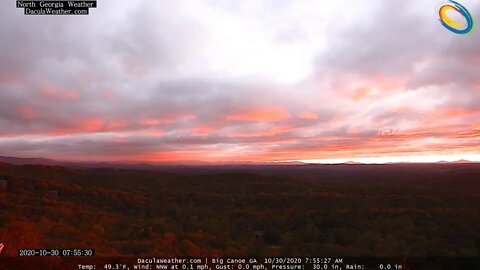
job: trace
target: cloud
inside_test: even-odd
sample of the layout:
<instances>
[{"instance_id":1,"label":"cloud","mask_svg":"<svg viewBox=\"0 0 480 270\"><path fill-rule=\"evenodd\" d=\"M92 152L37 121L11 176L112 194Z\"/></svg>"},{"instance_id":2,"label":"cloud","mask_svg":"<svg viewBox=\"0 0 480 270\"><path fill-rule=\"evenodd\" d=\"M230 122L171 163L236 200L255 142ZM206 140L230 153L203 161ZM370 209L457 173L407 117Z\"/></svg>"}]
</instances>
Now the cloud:
<instances>
[{"instance_id":1,"label":"cloud","mask_svg":"<svg viewBox=\"0 0 480 270\"><path fill-rule=\"evenodd\" d=\"M283 0L279 1L198 1L189 4L172 0L157 2L116 0L106 0L88 16L63 17L27 16L7 3L0 5L0 155L35 156L80 160L161 160L250 161L324 159L448 153L460 154L478 151L480 99L480 70L475 68L480 62L479 35L457 36L444 29L435 17L435 2L406 1L401 3L380 1L351 2L346 0L326 2ZM473 15L480 12L480 5L472 0L464 0Z\"/></svg>"}]
</instances>

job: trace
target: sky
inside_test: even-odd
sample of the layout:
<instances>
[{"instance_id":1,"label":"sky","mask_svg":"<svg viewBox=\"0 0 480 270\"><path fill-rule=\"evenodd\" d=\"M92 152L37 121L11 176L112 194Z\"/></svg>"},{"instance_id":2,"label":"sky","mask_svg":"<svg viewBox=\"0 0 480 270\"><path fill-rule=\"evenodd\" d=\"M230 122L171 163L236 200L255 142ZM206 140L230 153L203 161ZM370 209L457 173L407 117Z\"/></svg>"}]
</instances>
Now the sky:
<instances>
[{"instance_id":1,"label":"sky","mask_svg":"<svg viewBox=\"0 0 480 270\"><path fill-rule=\"evenodd\" d=\"M187 163L203 162L216 163L254 163L295 161L318 162L370 161L375 162L430 161L466 159L480 161L480 30L464 36L454 34L441 25L435 13L439 1L321 0L202 0L194 1L100 0L89 16L25 16L12 0L0 2L0 156L37 157L76 161L133 161ZM480 2L472 0L461 0L475 18L480 18Z\"/></svg>"}]
</instances>

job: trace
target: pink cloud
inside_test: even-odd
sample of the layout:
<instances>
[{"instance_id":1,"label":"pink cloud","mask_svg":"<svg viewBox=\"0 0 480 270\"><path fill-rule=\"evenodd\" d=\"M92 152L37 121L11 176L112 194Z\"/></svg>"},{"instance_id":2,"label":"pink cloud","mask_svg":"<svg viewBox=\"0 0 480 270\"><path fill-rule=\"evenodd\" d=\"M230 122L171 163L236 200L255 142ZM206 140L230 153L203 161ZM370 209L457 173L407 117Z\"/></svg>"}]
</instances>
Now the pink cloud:
<instances>
[{"instance_id":1,"label":"pink cloud","mask_svg":"<svg viewBox=\"0 0 480 270\"><path fill-rule=\"evenodd\" d=\"M174 115L162 117L151 117L145 118L139 121L140 124L144 126L155 126L167 124L172 124L179 121L183 121L192 119L196 117L195 114L187 113L182 114Z\"/></svg>"},{"instance_id":2,"label":"pink cloud","mask_svg":"<svg viewBox=\"0 0 480 270\"><path fill-rule=\"evenodd\" d=\"M16 111L23 119L28 120L32 120L36 118L37 118L38 114L32 107L25 105L21 105L23 106L20 106L15 109Z\"/></svg>"},{"instance_id":3,"label":"pink cloud","mask_svg":"<svg viewBox=\"0 0 480 270\"><path fill-rule=\"evenodd\" d=\"M44 84L40 89L41 93L45 96L53 99L66 100L78 100L80 97L80 92L72 89L62 89L52 84Z\"/></svg>"},{"instance_id":4,"label":"pink cloud","mask_svg":"<svg viewBox=\"0 0 480 270\"><path fill-rule=\"evenodd\" d=\"M226 115L225 118L228 121L248 121L252 122L271 121L278 121L283 120L291 116L286 112L286 110L280 107L269 107L271 108L265 107L267 108L257 108L249 109L231 113Z\"/></svg>"},{"instance_id":5,"label":"pink cloud","mask_svg":"<svg viewBox=\"0 0 480 270\"><path fill-rule=\"evenodd\" d=\"M305 111L306 112L302 112L297 116L301 119L308 120L317 120L319 118L318 114L317 114L313 112Z\"/></svg>"},{"instance_id":6,"label":"pink cloud","mask_svg":"<svg viewBox=\"0 0 480 270\"><path fill-rule=\"evenodd\" d=\"M205 125L201 125L192 129L192 135L197 136L204 136L210 134L219 130L219 128L211 126Z\"/></svg>"},{"instance_id":7,"label":"pink cloud","mask_svg":"<svg viewBox=\"0 0 480 270\"><path fill-rule=\"evenodd\" d=\"M295 129L295 127L291 125L280 125L282 126L265 127L264 129L255 131L248 131L233 133L229 134L228 137L233 138L237 138L260 137L264 137L273 136L285 133L291 131Z\"/></svg>"}]
</instances>

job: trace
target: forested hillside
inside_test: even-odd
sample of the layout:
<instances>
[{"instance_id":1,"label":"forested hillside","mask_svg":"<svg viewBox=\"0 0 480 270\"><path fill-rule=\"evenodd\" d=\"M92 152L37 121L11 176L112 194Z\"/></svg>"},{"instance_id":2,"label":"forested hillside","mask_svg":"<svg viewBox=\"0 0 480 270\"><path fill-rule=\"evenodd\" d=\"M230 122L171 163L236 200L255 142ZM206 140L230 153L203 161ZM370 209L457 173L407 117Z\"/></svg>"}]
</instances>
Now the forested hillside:
<instances>
[{"instance_id":1,"label":"forested hillside","mask_svg":"<svg viewBox=\"0 0 480 270\"><path fill-rule=\"evenodd\" d=\"M320 174L307 178L290 174L286 178L262 174L236 172L185 174L170 172L112 169L77 169L57 167L24 165L20 166L1 164L0 178L8 187L0 192L0 242L6 243L2 256L16 256L19 248L43 247L48 248L95 248L98 256L252 256L282 255L301 256L329 255L358 256L480 256L480 179L473 166L468 167L469 173L462 173L462 168L451 170L438 169L427 178L417 172L422 168L412 167L411 172L404 170L399 179L397 169L382 168L382 174L367 174L368 168L364 166L362 175L349 174L351 179L340 179L334 174Z\"/></svg>"}]
</instances>

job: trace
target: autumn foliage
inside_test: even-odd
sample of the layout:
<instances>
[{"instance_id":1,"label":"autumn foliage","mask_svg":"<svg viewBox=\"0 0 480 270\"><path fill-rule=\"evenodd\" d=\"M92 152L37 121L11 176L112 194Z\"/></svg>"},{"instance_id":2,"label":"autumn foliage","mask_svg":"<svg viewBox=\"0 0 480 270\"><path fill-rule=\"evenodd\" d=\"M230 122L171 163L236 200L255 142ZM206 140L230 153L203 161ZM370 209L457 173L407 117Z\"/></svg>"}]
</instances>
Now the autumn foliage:
<instances>
[{"instance_id":1,"label":"autumn foliage","mask_svg":"<svg viewBox=\"0 0 480 270\"><path fill-rule=\"evenodd\" d=\"M98 256L189 256L194 257L217 256L315 256L320 254L346 256L480 256L480 218L479 175L477 167L445 169L446 164L435 169L418 167L407 170L394 167L370 168L340 168L312 173L273 173L266 171L256 173L234 172L198 172L184 173L138 170L100 169L81 169L41 166L20 166L2 165L0 169L0 178L8 181L8 191L0 193L0 242L6 243L2 257L17 256L19 248L95 248ZM52 258L50 263L54 266L56 258Z\"/></svg>"}]
</instances>

